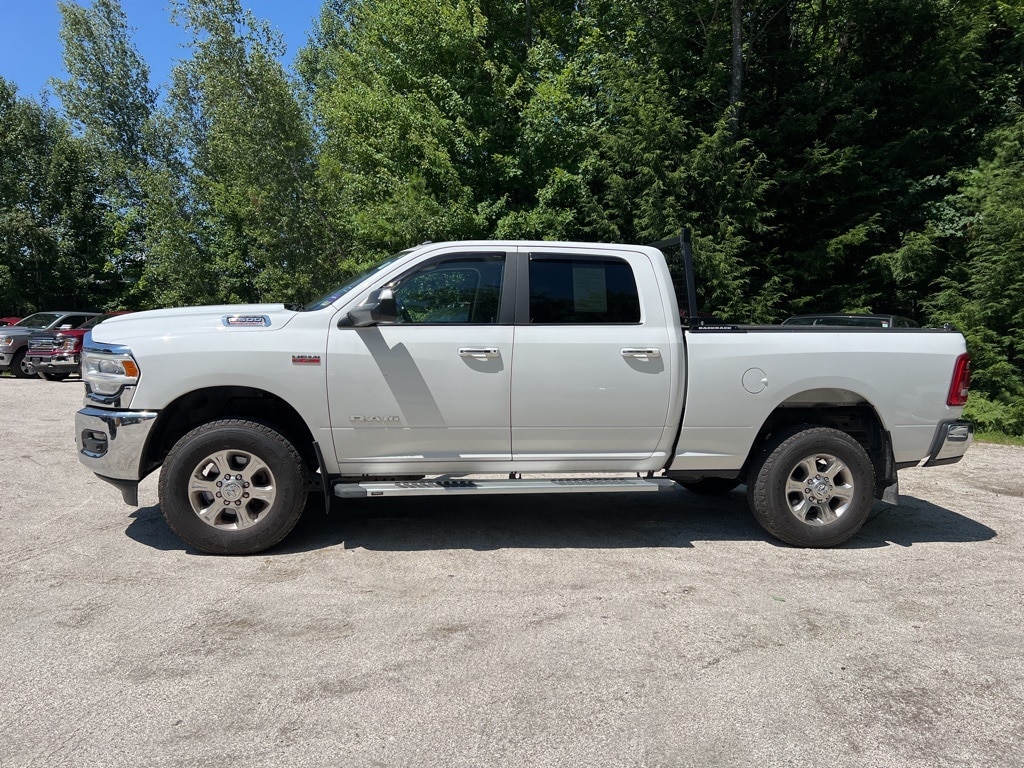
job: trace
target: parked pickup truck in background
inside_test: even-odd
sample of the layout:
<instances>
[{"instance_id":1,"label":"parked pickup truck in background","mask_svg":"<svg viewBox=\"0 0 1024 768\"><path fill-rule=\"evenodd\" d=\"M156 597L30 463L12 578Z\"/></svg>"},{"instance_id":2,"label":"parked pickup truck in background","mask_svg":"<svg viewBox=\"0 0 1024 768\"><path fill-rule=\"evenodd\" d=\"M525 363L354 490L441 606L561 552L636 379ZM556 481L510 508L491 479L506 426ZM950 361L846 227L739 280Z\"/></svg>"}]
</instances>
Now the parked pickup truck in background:
<instances>
[{"instance_id":1,"label":"parked pickup truck in background","mask_svg":"<svg viewBox=\"0 0 1024 768\"><path fill-rule=\"evenodd\" d=\"M42 312L33 314L11 326L0 329L0 372L10 370L17 378L31 378L35 374L25 361L28 339L35 331L51 329L67 330L77 328L100 313L94 312Z\"/></svg>"},{"instance_id":2,"label":"parked pickup truck in background","mask_svg":"<svg viewBox=\"0 0 1024 768\"><path fill-rule=\"evenodd\" d=\"M76 416L77 447L82 464L120 488L127 503L136 506L138 480L161 467L158 498L167 521L186 543L209 553L254 553L276 544L295 526L311 490L332 498L546 493L660 491L681 485L697 492L718 494L745 483L752 514L771 535L796 546L835 546L858 532L876 498L895 501L899 468L958 462L972 441L973 428L960 418L969 385L964 336L952 330L700 325L692 289L684 328L665 257L654 247L579 243L482 241L426 244L406 250L302 309L277 305L217 306L143 312L105 321L87 335L82 358L86 405ZM621 475L580 479L579 472Z\"/></svg>"},{"instance_id":3,"label":"parked pickup truck in background","mask_svg":"<svg viewBox=\"0 0 1024 768\"><path fill-rule=\"evenodd\" d=\"M126 314L126 312L115 312L96 316L78 328L72 329L37 331L32 333L29 337L23 364L41 377L51 381L61 381L72 375L80 375L80 355L85 334L96 325L111 317Z\"/></svg>"}]
</instances>

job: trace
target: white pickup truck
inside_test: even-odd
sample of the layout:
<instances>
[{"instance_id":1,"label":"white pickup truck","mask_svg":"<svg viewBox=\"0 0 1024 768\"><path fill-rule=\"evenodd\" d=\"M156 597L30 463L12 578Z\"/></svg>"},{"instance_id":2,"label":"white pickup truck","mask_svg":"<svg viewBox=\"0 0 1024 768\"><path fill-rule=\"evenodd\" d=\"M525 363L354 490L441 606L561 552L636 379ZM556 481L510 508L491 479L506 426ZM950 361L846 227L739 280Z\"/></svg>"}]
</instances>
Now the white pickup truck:
<instances>
[{"instance_id":1,"label":"white pickup truck","mask_svg":"<svg viewBox=\"0 0 1024 768\"><path fill-rule=\"evenodd\" d=\"M659 491L679 484L701 493L725 492L745 483L753 516L774 537L797 546L835 546L858 532L876 498L895 502L899 468L957 462L973 440L973 427L959 418L967 398L969 367L964 338L954 330L709 325L682 320L663 252L648 246L575 243L478 241L425 244L402 252L308 306L248 305L157 310L112 318L92 329L83 353L85 406L76 416L77 455L85 466L121 489L126 503L137 506L138 481L161 466L159 501L167 521L186 543L209 553L256 553L281 541L295 525L311 491L332 498L538 493ZM689 317L697 317L689 267Z\"/></svg>"}]
</instances>

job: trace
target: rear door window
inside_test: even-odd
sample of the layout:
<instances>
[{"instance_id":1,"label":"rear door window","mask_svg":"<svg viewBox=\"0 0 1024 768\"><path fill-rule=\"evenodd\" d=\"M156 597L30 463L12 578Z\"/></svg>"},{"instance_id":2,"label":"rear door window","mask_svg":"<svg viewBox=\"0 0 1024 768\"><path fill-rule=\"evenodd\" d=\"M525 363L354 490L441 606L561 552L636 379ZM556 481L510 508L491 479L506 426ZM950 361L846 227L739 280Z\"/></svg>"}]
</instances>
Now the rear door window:
<instances>
[{"instance_id":1,"label":"rear door window","mask_svg":"<svg viewBox=\"0 0 1024 768\"><path fill-rule=\"evenodd\" d=\"M625 260L609 257L590 257L531 254L529 258L529 306L528 315L530 324L638 324L641 320L640 302L635 278L631 267Z\"/></svg>"}]
</instances>

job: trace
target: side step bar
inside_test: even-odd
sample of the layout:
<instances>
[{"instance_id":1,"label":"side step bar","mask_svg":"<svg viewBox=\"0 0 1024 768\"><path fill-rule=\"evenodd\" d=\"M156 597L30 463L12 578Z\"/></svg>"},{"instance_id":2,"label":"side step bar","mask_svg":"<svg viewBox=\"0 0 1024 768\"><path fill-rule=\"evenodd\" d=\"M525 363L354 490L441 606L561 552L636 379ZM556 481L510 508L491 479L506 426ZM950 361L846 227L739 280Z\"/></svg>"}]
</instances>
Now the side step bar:
<instances>
[{"instance_id":1,"label":"side step bar","mask_svg":"<svg viewBox=\"0 0 1024 768\"><path fill-rule=\"evenodd\" d=\"M592 492L653 492L670 490L676 487L676 482L663 477L651 478L628 477L619 478L494 479L483 480L440 477L415 481L340 483L334 484L334 496L341 498L360 498L393 496L452 496L498 494L572 493Z\"/></svg>"}]
</instances>

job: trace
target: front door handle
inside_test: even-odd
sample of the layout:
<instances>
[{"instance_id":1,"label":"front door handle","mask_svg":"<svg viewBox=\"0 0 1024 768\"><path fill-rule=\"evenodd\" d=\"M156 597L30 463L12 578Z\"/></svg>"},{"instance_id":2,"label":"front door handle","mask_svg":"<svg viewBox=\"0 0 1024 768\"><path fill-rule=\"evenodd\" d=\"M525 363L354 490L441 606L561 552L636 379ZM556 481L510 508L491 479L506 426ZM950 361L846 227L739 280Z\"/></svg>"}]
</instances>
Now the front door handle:
<instances>
[{"instance_id":1,"label":"front door handle","mask_svg":"<svg viewBox=\"0 0 1024 768\"><path fill-rule=\"evenodd\" d=\"M459 355L464 358L485 359L498 358L500 353L498 348L459 348Z\"/></svg>"},{"instance_id":2,"label":"front door handle","mask_svg":"<svg viewBox=\"0 0 1024 768\"><path fill-rule=\"evenodd\" d=\"M624 348L620 350L623 357L646 358L660 358L661 353L659 348Z\"/></svg>"}]
</instances>

